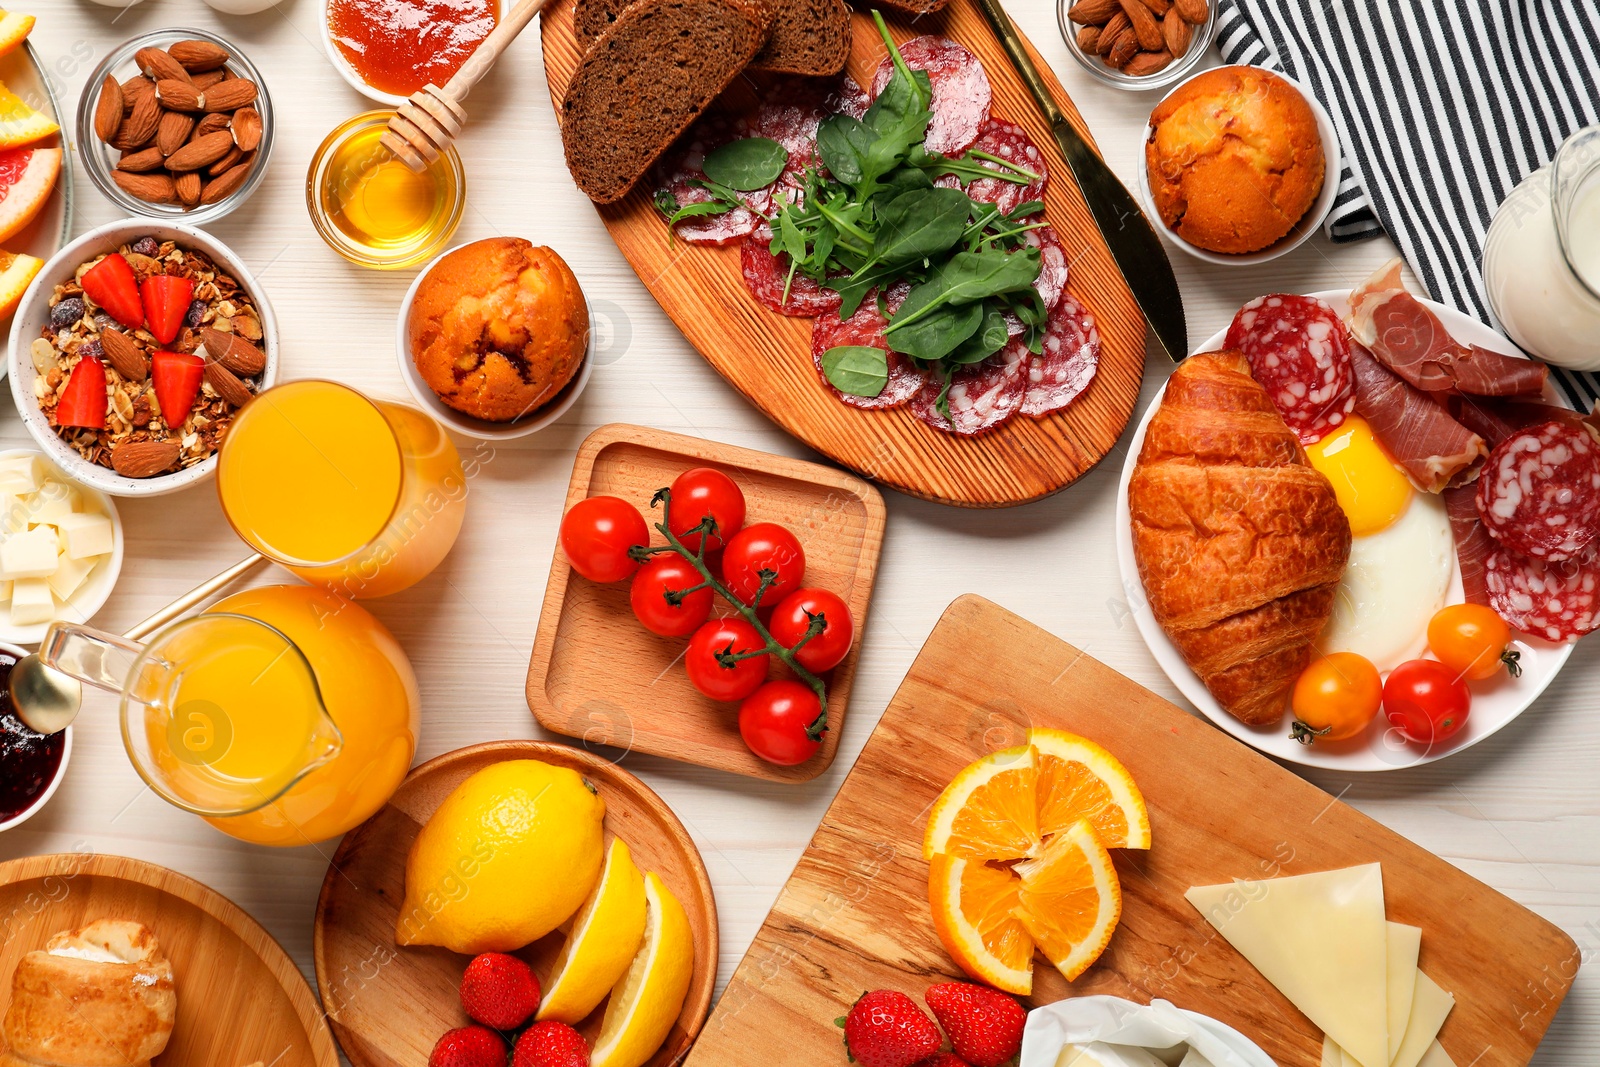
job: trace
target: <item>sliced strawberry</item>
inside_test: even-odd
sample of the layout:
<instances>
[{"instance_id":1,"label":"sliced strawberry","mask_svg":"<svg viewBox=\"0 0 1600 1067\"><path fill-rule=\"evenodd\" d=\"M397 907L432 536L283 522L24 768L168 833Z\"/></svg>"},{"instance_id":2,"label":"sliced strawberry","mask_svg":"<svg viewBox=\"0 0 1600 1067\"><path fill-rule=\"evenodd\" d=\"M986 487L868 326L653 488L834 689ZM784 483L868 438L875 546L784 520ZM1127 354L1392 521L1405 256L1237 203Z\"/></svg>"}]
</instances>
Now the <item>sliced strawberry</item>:
<instances>
[{"instance_id":1,"label":"sliced strawberry","mask_svg":"<svg viewBox=\"0 0 1600 1067\"><path fill-rule=\"evenodd\" d=\"M145 279L140 286L143 310L151 333L159 344L170 344L176 339L183 326L193 294L194 284L193 279L167 275L154 275Z\"/></svg>"},{"instance_id":2,"label":"sliced strawberry","mask_svg":"<svg viewBox=\"0 0 1600 1067\"><path fill-rule=\"evenodd\" d=\"M103 362L91 356L83 356L73 369L55 412L56 424L61 427L103 429L106 424L107 399L106 394L107 379Z\"/></svg>"},{"instance_id":3,"label":"sliced strawberry","mask_svg":"<svg viewBox=\"0 0 1600 1067\"><path fill-rule=\"evenodd\" d=\"M137 329L144 325L144 310L134 272L125 258L120 253L111 253L84 274L80 281L85 294L118 322L131 329Z\"/></svg>"},{"instance_id":4,"label":"sliced strawberry","mask_svg":"<svg viewBox=\"0 0 1600 1067\"><path fill-rule=\"evenodd\" d=\"M175 430L183 425L192 408L204 377L204 359L198 355L157 350L151 358L151 379L163 419L169 429Z\"/></svg>"}]
</instances>

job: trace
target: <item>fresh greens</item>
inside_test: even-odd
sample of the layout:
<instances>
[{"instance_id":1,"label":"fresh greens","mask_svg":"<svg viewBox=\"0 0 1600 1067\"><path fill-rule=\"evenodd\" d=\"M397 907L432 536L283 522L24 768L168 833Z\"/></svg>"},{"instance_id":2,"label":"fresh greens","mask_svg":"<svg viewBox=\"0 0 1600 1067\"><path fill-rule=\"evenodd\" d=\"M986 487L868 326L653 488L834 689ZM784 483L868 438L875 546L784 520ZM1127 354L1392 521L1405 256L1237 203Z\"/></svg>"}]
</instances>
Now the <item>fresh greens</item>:
<instances>
[{"instance_id":1,"label":"fresh greens","mask_svg":"<svg viewBox=\"0 0 1600 1067\"><path fill-rule=\"evenodd\" d=\"M881 394L888 381L887 354L883 349L867 346L838 346L823 352L822 367L827 380L843 393L864 397L876 397Z\"/></svg>"},{"instance_id":2,"label":"fresh greens","mask_svg":"<svg viewBox=\"0 0 1600 1067\"><path fill-rule=\"evenodd\" d=\"M706 154L702 168L708 180L742 192L758 191L777 180L788 161L788 151L776 141L762 137L752 137L732 141L717 148Z\"/></svg>"}]
</instances>

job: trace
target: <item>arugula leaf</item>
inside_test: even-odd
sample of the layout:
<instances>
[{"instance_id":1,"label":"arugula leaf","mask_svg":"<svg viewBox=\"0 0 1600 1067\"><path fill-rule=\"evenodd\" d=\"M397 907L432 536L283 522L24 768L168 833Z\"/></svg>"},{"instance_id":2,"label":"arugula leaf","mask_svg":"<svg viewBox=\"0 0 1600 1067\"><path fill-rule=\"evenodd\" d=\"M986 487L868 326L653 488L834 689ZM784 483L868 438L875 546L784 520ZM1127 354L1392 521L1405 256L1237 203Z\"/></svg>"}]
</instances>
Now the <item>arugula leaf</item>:
<instances>
[{"instance_id":1,"label":"arugula leaf","mask_svg":"<svg viewBox=\"0 0 1600 1067\"><path fill-rule=\"evenodd\" d=\"M894 350L919 359L932 361L943 359L979 331L984 322L984 307L980 302L962 305L946 304L924 314L915 321L891 336L886 331L886 338Z\"/></svg>"},{"instance_id":2,"label":"arugula leaf","mask_svg":"<svg viewBox=\"0 0 1600 1067\"><path fill-rule=\"evenodd\" d=\"M865 155L877 138L876 132L850 115L836 114L822 121L818 128L817 139L818 156L837 181L853 186L863 181Z\"/></svg>"},{"instance_id":3,"label":"arugula leaf","mask_svg":"<svg viewBox=\"0 0 1600 1067\"><path fill-rule=\"evenodd\" d=\"M930 258L948 250L961 241L965 232L971 200L963 192L949 189L926 189L906 192L887 203L877 215L878 228L873 260L882 264L904 264Z\"/></svg>"},{"instance_id":4,"label":"arugula leaf","mask_svg":"<svg viewBox=\"0 0 1600 1067\"><path fill-rule=\"evenodd\" d=\"M822 364L825 377L834 387L847 394L865 397L878 397L888 382L887 354L883 349L867 346L836 346L823 353Z\"/></svg>"},{"instance_id":5,"label":"arugula leaf","mask_svg":"<svg viewBox=\"0 0 1600 1067\"><path fill-rule=\"evenodd\" d=\"M1009 328L1002 307L996 303L985 303L981 325L973 335L954 349L946 358L949 363L963 365L978 363L1004 348L1009 340Z\"/></svg>"},{"instance_id":6,"label":"arugula leaf","mask_svg":"<svg viewBox=\"0 0 1600 1067\"><path fill-rule=\"evenodd\" d=\"M764 188L780 176L788 160L788 151L775 140L762 137L751 137L732 141L718 147L705 155L701 169L709 179L738 191L750 192Z\"/></svg>"},{"instance_id":7,"label":"arugula leaf","mask_svg":"<svg viewBox=\"0 0 1600 1067\"><path fill-rule=\"evenodd\" d=\"M1023 202L1003 217L1008 221L1019 221L1033 215L1043 213L1045 209L1044 201L1037 200L1030 200Z\"/></svg>"},{"instance_id":8,"label":"arugula leaf","mask_svg":"<svg viewBox=\"0 0 1600 1067\"><path fill-rule=\"evenodd\" d=\"M914 287L886 329L886 335L897 350L904 351L892 336L948 306L970 305L990 297L1032 288L1040 269L1040 257L1037 249L1029 248L1012 253L991 246L977 251L958 252L940 265L924 283Z\"/></svg>"}]
</instances>

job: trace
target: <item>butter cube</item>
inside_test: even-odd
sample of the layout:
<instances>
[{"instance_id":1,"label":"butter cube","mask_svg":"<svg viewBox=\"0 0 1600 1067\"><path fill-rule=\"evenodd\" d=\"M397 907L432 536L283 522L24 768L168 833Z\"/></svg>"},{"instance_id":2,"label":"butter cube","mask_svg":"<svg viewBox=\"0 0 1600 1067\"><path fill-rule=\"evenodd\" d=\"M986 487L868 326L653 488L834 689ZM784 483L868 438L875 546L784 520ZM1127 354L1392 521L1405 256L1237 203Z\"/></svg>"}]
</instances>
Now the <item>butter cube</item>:
<instances>
[{"instance_id":1,"label":"butter cube","mask_svg":"<svg viewBox=\"0 0 1600 1067\"><path fill-rule=\"evenodd\" d=\"M9 492L16 496L37 491L45 472L38 456L14 456L0 459L0 491Z\"/></svg>"},{"instance_id":2,"label":"butter cube","mask_svg":"<svg viewBox=\"0 0 1600 1067\"><path fill-rule=\"evenodd\" d=\"M0 579L43 579L57 571L57 537L51 528L42 526L8 537L0 547ZM14 598L20 594L14 591Z\"/></svg>"},{"instance_id":3,"label":"butter cube","mask_svg":"<svg viewBox=\"0 0 1600 1067\"><path fill-rule=\"evenodd\" d=\"M51 622L55 615L55 601L48 583L45 578L23 578L15 581L10 610L10 620L13 625L30 625Z\"/></svg>"},{"instance_id":4,"label":"butter cube","mask_svg":"<svg viewBox=\"0 0 1600 1067\"><path fill-rule=\"evenodd\" d=\"M82 559L111 553L114 543L114 530L109 516L95 513L73 513L56 520L55 525L61 536L68 558ZM0 554L4 553L4 546L0 546ZM0 571L7 569L0 563Z\"/></svg>"},{"instance_id":5,"label":"butter cube","mask_svg":"<svg viewBox=\"0 0 1600 1067\"><path fill-rule=\"evenodd\" d=\"M29 510L23 498L4 492L0 492L0 536L12 534L26 530L29 524Z\"/></svg>"},{"instance_id":6,"label":"butter cube","mask_svg":"<svg viewBox=\"0 0 1600 1067\"><path fill-rule=\"evenodd\" d=\"M0 493L16 496L26 495L35 491L37 487L33 479L23 472L12 469L0 469Z\"/></svg>"},{"instance_id":7,"label":"butter cube","mask_svg":"<svg viewBox=\"0 0 1600 1067\"><path fill-rule=\"evenodd\" d=\"M56 571L46 579L53 593L63 601L67 601L81 586L97 563L99 557L90 557L79 560L64 555L59 557Z\"/></svg>"},{"instance_id":8,"label":"butter cube","mask_svg":"<svg viewBox=\"0 0 1600 1067\"><path fill-rule=\"evenodd\" d=\"M0 603L7 603L12 599L13 591L13 582L9 580L4 580L0 582Z\"/></svg>"},{"instance_id":9,"label":"butter cube","mask_svg":"<svg viewBox=\"0 0 1600 1067\"><path fill-rule=\"evenodd\" d=\"M53 491L47 487L19 500L27 510L29 523L33 525L44 524L54 524L61 518L74 513L73 500L68 496L65 486Z\"/></svg>"}]
</instances>

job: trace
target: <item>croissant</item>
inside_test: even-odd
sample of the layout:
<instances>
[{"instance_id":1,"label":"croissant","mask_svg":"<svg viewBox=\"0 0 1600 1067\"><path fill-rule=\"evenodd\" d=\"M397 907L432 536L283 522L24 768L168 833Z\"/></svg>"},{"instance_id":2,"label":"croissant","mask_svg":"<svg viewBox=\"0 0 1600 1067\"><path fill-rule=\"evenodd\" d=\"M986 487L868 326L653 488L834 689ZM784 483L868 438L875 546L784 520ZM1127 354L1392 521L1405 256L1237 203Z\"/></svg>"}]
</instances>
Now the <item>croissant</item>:
<instances>
[{"instance_id":1,"label":"croissant","mask_svg":"<svg viewBox=\"0 0 1600 1067\"><path fill-rule=\"evenodd\" d=\"M1219 704L1247 725L1267 725L1280 719L1287 698L1333 608L1335 593L1349 558L1352 534L1327 478L1309 465L1303 450L1238 352L1191 355L1173 374L1148 430L1128 488L1135 559L1153 616Z\"/></svg>"},{"instance_id":2,"label":"croissant","mask_svg":"<svg viewBox=\"0 0 1600 1067\"><path fill-rule=\"evenodd\" d=\"M0 1024L0 1067L144 1067L165 1049L175 1021L176 995L172 967L149 928L135 922L102 918L76 931L55 934L44 948L24 954L12 975L10 1004Z\"/></svg>"}]
</instances>

